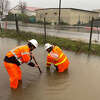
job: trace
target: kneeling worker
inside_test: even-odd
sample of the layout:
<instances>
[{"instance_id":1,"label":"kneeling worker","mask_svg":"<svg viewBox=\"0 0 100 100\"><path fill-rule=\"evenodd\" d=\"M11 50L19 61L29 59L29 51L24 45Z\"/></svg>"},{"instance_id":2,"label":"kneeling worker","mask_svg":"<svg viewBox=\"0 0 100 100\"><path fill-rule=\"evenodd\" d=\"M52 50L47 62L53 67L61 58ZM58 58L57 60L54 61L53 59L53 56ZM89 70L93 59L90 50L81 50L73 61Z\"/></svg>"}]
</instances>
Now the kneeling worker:
<instances>
[{"instance_id":1,"label":"kneeling worker","mask_svg":"<svg viewBox=\"0 0 100 100\"><path fill-rule=\"evenodd\" d=\"M32 62L31 63L32 57L32 50L33 50L38 46L38 42L34 39L31 40L30 41L29 39L28 44L20 46L17 47L9 51L6 55L4 59L4 64L7 71L9 75L10 79L10 87L14 89L16 89L18 87L18 83L22 80L22 75L21 70L19 66L24 63L26 63L32 67L38 67L38 65L37 65Z\"/></svg>"},{"instance_id":2,"label":"kneeling worker","mask_svg":"<svg viewBox=\"0 0 100 100\"><path fill-rule=\"evenodd\" d=\"M69 61L67 57L66 55L65 57L65 55L59 47L57 46L52 45L48 43L45 44L45 49L48 53L47 60L47 69L49 69L52 63L53 63L56 68L57 71L59 72L63 72L68 69Z\"/></svg>"}]
</instances>

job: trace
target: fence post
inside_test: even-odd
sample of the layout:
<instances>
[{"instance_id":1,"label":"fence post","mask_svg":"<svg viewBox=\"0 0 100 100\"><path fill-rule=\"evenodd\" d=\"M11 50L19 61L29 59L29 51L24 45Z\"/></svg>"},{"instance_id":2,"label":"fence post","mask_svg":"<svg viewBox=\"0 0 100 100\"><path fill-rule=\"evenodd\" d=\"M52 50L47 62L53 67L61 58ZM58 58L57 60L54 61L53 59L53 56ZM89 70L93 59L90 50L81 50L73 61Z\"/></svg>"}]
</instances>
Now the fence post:
<instances>
[{"instance_id":1,"label":"fence post","mask_svg":"<svg viewBox=\"0 0 100 100\"><path fill-rule=\"evenodd\" d=\"M44 16L44 45L46 42L46 18Z\"/></svg>"},{"instance_id":2,"label":"fence post","mask_svg":"<svg viewBox=\"0 0 100 100\"><path fill-rule=\"evenodd\" d=\"M18 20L17 15L15 13L15 17L16 27L16 32L19 32Z\"/></svg>"},{"instance_id":3,"label":"fence post","mask_svg":"<svg viewBox=\"0 0 100 100\"><path fill-rule=\"evenodd\" d=\"M90 36L89 43L89 47L88 49L90 52L91 48L91 43L92 37L93 27L93 23L94 19L93 16L91 22L91 27Z\"/></svg>"},{"instance_id":4,"label":"fence post","mask_svg":"<svg viewBox=\"0 0 100 100\"><path fill-rule=\"evenodd\" d=\"M2 26L0 21L0 29L2 33Z\"/></svg>"},{"instance_id":5,"label":"fence post","mask_svg":"<svg viewBox=\"0 0 100 100\"><path fill-rule=\"evenodd\" d=\"M3 22L2 24L2 17L1 15L0 22L0 27L1 33L3 29L2 28L3 24L2 26Z\"/></svg>"},{"instance_id":6,"label":"fence post","mask_svg":"<svg viewBox=\"0 0 100 100\"><path fill-rule=\"evenodd\" d=\"M61 0L59 0L59 14L58 23L60 26L61 16Z\"/></svg>"},{"instance_id":7,"label":"fence post","mask_svg":"<svg viewBox=\"0 0 100 100\"><path fill-rule=\"evenodd\" d=\"M98 39L99 41L99 34L98 25L97 27Z\"/></svg>"}]
</instances>

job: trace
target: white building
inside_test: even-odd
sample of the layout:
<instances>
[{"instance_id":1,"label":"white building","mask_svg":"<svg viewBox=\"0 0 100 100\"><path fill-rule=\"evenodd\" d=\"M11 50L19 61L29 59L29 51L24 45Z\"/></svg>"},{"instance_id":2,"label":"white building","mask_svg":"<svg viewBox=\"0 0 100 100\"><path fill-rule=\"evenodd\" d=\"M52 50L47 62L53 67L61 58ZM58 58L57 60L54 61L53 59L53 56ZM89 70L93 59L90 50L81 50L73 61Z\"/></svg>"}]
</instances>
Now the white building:
<instances>
[{"instance_id":1,"label":"white building","mask_svg":"<svg viewBox=\"0 0 100 100\"><path fill-rule=\"evenodd\" d=\"M27 7L26 6L25 11L24 13L29 16L36 16L36 14L35 10L36 10L41 8L33 7ZM14 14L21 14L21 10L19 5L18 5L13 8L8 11Z\"/></svg>"}]
</instances>

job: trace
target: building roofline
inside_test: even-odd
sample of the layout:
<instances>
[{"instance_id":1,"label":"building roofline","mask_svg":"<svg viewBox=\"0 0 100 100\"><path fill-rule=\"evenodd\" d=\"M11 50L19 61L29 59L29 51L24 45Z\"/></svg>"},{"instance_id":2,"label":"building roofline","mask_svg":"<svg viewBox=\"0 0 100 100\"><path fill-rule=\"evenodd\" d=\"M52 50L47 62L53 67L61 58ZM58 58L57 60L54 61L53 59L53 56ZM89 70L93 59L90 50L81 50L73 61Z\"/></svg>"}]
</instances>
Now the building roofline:
<instances>
[{"instance_id":1,"label":"building roofline","mask_svg":"<svg viewBox=\"0 0 100 100\"><path fill-rule=\"evenodd\" d=\"M12 9L16 9L14 8L19 7L19 4L17 4L17 5L9 10L10 12ZM31 8L36 8L36 10L42 9L43 8L34 7L29 7ZM26 5L26 10L33 11L31 10L27 9L30 8L27 6ZM34 9L34 11L35 11L35 10Z\"/></svg>"},{"instance_id":2,"label":"building roofline","mask_svg":"<svg viewBox=\"0 0 100 100\"><path fill-rule=\"evenodd\" d=\"M67 9L76 10L88 12L99 13L95 11L86 10L74 8L60 8L63 9ZM45 8L41 9L37 9L36 11L40 10L44 10L53 9L60 9L58 8Z\"/></svg>"},{"instance_id":3,"label":"building roofline","mask_svg":"<svg viewBox=\"0 0 100 100\"><path fill-rule=\"evenodd\" d=\"M9 10L9 11L17 7L18 5L19 7L18 3L17 5Z\"/></svg>"}]
</instances>

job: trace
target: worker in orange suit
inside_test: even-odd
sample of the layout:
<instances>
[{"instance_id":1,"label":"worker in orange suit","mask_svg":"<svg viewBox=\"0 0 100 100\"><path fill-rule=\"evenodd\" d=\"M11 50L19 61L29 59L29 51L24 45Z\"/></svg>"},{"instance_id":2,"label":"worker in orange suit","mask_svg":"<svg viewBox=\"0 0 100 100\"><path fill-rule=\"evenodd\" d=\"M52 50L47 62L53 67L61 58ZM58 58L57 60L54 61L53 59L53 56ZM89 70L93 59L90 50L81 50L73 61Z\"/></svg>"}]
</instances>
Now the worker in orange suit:
<instances>
[{"instance_id":1,"label":"worker in orange suit","mask_svg":"<svg viewBox=\"0 0 100 100\"><path fill-rule=\"evenodd\" d=\"M7 71L9 75L10 79L10 87L14 89L16 89L17 88L19 84L22 79L22 74L21 70L19 66L24 63L26 63L32 67L37 67L39 66L35 64L31 61L32 59L32 52L36 47L37 49L38 43L35 39L32 39L31 41L30 39L26 45L19 46L9 51L6 55L4 59L4 64Z\"/></svg>"},{"instance_id":2,"label":"worker in orange suit","mask_svg":"<svg viewBox=\"0 0 100 100\"><path fill-rule=\"evenodd\" d=\"M55 64L54 65L56 68L57 72L63 72L68 69L69 63L69 61L67 57L58 46L52 45L48 43L46 43L45 45L45 49L48 53L47 60L46 66L47 64L47 69L50 69L51 64Z\"/></svg>"}]
</instances>

